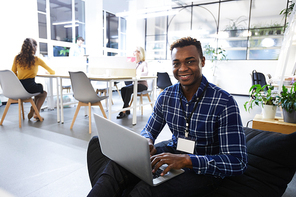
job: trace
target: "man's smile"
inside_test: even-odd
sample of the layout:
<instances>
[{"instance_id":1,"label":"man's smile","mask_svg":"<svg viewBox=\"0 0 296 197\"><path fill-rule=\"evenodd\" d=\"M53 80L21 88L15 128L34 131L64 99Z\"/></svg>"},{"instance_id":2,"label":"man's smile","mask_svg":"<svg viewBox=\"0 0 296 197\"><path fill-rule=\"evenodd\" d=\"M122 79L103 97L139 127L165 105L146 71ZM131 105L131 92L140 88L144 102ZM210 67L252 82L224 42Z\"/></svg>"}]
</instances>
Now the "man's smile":
<instances>
[{"instance_id":1,"label":"man's smile","mask_svg":"<svg viewBox=\"0 0 296 197\"><path fill-rule=\"evenodd\" d=\"M182 80L188 80L190 78L191 74L187 74L185 75L179 75L179 78Z\"/></svg>"}]
</instances>

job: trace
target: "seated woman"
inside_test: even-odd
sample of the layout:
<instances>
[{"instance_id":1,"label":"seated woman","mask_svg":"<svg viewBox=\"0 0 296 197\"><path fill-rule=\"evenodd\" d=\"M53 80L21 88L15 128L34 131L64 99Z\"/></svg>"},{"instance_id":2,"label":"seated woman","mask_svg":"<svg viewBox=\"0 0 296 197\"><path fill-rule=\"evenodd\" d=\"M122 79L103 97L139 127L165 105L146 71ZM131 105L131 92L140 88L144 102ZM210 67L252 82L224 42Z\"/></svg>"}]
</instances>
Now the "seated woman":
<instances>
[{"instance_id":1,"label":"seated woman","mask_svg":"<svg viewBox=\"0 0 296 197\"><path fill-rule=\"evenodd\" d=\"M136 56L136 75L139 76L147 76L148 74L148 65L145 61L145 52L143 48L138 46L134 52L134 56ZM123 87L122 86L121 92L121 96L124 103L123 108L125 108L129 106L129 104L133 90L134 84L130 84ZM138 81L137 88L138 88L138 92L140 92L148 89L148 85L146 80L142 81ZM123 111L118 114L117 119L120 119L125 117L130 114L130 110L125 110L127 111Z\"/></svg>"},{"instance_id":2,"label":"seated woman","mask_svg":"<svg viewBox=\"0 0 296 197\"><path fill-rule=\"evenodd\" d=\"M34 101L39 112L47 96L47 92L43 90L43 88L42 84L38 84L35 82L35 78L37 74L38 70L38 66L40 66L47 70L50 74L55 74L55 72L51 68L46 65L44 61L37 57L35 55L37 47L37 43L34 39L30 38L26 38L23 43L21 50L21 51L15 58L13 63L12 70L16 75L26 90L30 93L40 93L39 95L35 96L35 97ZM28 115L28 119L31 119L35 113L33 107L32 106ZM35 114L34 119L39 120L36 114Z\"/></svg>"}]
</instances>

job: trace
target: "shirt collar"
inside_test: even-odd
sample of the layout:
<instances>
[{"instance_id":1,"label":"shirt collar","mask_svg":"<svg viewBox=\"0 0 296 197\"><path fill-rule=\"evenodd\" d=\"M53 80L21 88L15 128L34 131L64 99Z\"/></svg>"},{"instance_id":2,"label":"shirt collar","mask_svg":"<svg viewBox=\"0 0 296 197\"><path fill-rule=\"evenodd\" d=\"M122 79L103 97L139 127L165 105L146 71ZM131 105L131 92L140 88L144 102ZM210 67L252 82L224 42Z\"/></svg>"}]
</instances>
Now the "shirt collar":
<instances>
[{"instance_id":1,"label":"shirt collar","mask_svg":"<svg viewBox=\"0 0 296 197\"><path fill-rule=\"evenodd\" d=\"M202 80L200 85L198 89L191 100L189 101L192 102L196 102L198 97L201 95L204 90L206 85L208 82L206 78L205 79L204 75L202 75ZM185 97L181 88L181 84L178 82L179 85L177 86L179 94L179 99L180 97L187 102L187 99Z\"/></svg>"}]
</instances>

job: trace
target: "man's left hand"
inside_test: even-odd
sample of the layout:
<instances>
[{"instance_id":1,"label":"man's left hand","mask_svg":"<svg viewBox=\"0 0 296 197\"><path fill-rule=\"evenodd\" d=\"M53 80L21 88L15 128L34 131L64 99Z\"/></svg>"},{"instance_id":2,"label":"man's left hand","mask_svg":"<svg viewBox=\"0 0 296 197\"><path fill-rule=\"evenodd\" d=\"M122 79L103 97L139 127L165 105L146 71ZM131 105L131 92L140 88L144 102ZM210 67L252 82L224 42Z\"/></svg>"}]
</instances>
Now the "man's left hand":
<instances>
[{"instance_id":1,"label":"man's left hand","mask_svg":"<svg viewBox=\"0 0 296 197\"><path fill-rule=\"evenodd\" d=\"M164 175L172 169L191 168L192 168L192 163L190 158L189 155L185 154L180 154L164 153L160 153L162 154L154 155L151 158L151 164L153 168L152 173L156 172L158 168L164 164L166 164L169 166L165 168L165 169L161 174L162 177Z\"/></svg>"}]
</instances>

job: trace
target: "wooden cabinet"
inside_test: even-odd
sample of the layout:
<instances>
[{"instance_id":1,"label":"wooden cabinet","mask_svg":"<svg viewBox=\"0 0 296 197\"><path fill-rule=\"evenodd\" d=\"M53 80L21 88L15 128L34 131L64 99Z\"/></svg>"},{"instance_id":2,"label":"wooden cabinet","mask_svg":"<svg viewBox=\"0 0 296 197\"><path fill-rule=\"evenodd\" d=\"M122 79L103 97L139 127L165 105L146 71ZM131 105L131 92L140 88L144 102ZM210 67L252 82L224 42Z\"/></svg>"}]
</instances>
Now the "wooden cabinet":
<instances>
[{"instance_id":1,"label":"wooden cabinet","mask_svg":"<svg viewBox=\"0 0 296 197\"><path fill-rule=\"evenodd\" d=\"M257 114L253 120L253 123L252 128L254 129L258 129L268 131L278 132L281 133L288 134L292 133L296 131L296 124L291 123L287 123L283 121L283 118L279 117L275 117L275 119L273 120L267 119L263 119L262 116L263 115Z\"/></svg>"}]
</instances>

